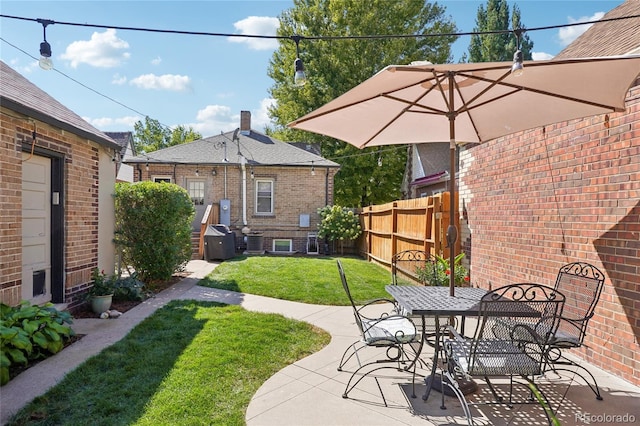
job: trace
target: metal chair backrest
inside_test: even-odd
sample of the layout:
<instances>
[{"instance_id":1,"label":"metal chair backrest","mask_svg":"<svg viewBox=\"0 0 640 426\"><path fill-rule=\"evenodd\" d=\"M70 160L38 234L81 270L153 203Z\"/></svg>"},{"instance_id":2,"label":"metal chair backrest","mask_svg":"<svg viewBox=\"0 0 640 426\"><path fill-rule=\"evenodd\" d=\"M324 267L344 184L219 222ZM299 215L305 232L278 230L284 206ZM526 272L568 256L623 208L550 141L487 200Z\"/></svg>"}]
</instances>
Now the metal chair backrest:
<instances>
[{"instance_id":1,"label":"metal chair backrest","mask_svg":"<svg viewBox=\"0 0 640 426\"><path fill-rule=\"evenodd\" d=\"M347 281L342 264L341 264L340 260L336 260L343 288L352 306L356 323L360 331L361 335L365 336L364 335L364 329L362 324L362 320L358 309L352 297Z\"/></svg>"},{"instance_id":2,"label":"metal chair backrest","mask_svg":"<svg viewBox=\"0 0 640 426\"><path fill-rule=\"evenodd\" d=\"M397 278L399 273L412 278L415 281L417 281L424 285L430 285L423 280L421 280L417 273L417 268L433 268L433 276L436 276L437 261L435 257L429 253L423 250L404 250L393 255L391 261L392 282L393 286L398 284Z\"/></svg>"},{"instance_id":3,"label":"metal chair backrest","mask_svg":"<svg viewBox=\"0 0 640 426\"><path fill-rule=\"evenodd\" d=\"M581 346L584 340L588 323L593 315L604 285L604 274L596 267L590 264L581 262L576 262L563 265L559 271L554 288L563 294L566 298L558 333L565 342L573 342L573 346Z\"/></svg>"},{"instance_id":4,"label":"metal chair backrest","mask_svg":"<svg viewBox=\"0 0 640 426\"><path fill-rule=\"evenodd\" d=\"M564 296L553 288L538 284L521 283L504 286L489 292L483 296L480 302L480 319L474 335L470 360L479 359L486 363L493 360L497 363L502 362L504 346L490 344L490 342L509 342L518 348L537 364L536 371L527 370L527 374L537 374L542 371L544 358L544 351L548 343L553 337L557 329L565 300ZM516 372L511 370L504 373L511 374ZM493 350L497 351L494 353L486 353ZM517 370L517 365L511 367Z\"/></svg>"}]
</instances>

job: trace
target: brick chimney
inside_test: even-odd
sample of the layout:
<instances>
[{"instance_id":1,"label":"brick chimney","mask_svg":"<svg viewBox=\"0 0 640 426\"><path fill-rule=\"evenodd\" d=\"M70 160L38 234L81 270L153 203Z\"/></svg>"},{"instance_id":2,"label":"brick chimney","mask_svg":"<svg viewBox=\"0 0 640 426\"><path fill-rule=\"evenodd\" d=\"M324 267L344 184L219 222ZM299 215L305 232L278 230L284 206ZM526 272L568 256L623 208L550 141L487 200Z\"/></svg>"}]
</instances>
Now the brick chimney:
<instances>
[{"instance_id":1,"label":"brick chimney","mask_svg":"<svg viewBox=\"0 0 640 426\"><path fill-rule=\"evenodd\" d=\"M240 133L246 135L250 134L251 128L251 112L249 111L241 111L240 124Z\"/></svg>"}]
</instances>

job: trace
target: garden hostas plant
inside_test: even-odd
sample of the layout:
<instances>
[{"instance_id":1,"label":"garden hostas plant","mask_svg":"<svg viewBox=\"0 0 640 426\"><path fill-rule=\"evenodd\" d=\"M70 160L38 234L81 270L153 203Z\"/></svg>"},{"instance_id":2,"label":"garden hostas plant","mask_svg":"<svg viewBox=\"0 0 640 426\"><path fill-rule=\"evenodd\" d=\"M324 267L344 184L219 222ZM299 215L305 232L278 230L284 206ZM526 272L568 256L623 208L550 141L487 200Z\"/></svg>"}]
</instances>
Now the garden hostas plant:
<instances>
[{"instance_id":1,"label":"garden hostas plant","mask_svg":"<svg viewBox=\"0 0 640 426\"><path fill-rule=\"evenodd\" d=\"M321 220L318 234L319 238L326 238L330 241L340 241L342 245L343 240L355 240L361 233L361 227L359 221L359 217L351 210L345 207L335 205L333 206L326 206L318 210Z\"/></svg>"},{"instance_id":2,"label":"garden hostas plant","mask_svg":"<svg viewBox=\"0 0 640 426\"><path fill-rule=\"evenodd\" d=\"M75 334L67 324L72 324L72 316L67 312L57 311L50 302L41 306L32 305L24 300L19 306L11 307L5 304L0 304L0 385L6 384L10 379L10 370L18 364L27 365L30 360L45 358L62 350L65 342Z\"/></svg>"},{"instance_id":3,"label":"garden hostas plant","mask_svg":"<svg viewBox=\"0 0 640 426\"><path fill-rule=\"evenodd\" d=\"M436 286L449 286L451 270L449 266L449 260L437 255L435 268L430 265L416 268L416 275L419 281ZM462 285L468 283L470 279L469 277L468 270L460 263L465 254L460 252L454 259L455 270L454 273L454 280L456 285Z\"/></svg>"}]
</instances>

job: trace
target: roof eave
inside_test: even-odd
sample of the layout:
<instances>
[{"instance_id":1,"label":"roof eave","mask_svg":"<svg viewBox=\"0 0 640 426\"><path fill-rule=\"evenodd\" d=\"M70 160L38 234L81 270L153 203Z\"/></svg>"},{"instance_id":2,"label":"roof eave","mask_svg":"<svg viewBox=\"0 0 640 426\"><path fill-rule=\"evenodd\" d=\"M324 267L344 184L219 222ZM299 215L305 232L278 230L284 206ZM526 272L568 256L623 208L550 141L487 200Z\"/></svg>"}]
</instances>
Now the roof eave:
<instances>
[{"instance_id":1,"label":"roof eave","mask_svg":"<svg viewBox=\"0 0 640 426\"><path fill-rule=\"evenodd\" d=\"M11 99L2 96L2 106L38 120L48 124L70 132L79 136L93 141L108 148L119 150L122 147L114 141L110 139L103 138L95 134L79 128L68 123L54 118L42 112L26 106Z\"/></svg>"}]
</instances>

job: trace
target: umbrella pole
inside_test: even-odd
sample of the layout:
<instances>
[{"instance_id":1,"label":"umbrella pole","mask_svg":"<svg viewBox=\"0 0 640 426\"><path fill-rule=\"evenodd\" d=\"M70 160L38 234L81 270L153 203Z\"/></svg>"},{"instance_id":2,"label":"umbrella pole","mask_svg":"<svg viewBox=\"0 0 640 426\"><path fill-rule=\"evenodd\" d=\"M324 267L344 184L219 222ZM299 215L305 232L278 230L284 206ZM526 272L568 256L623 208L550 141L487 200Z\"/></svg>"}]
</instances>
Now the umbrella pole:
<instances>
[{"instance_id":1,"label":"umbrella pole","mask_svg":"<svg viewBox=\"0 0 640 426\"><path fill-rule=\"evenodd\" d=\"M455 243L457 239L457 230L455 221L456 217L456 213L455 209L456 203L456 184L455 180L456 170L456 154L455 131L455 120L456 114L454 106L454 96L455 74L451 72L448 75L448 94L449 104L448 102L449 111L447 115L449 120L450 140L450 212L449 217L450 219L446 237L450 252L449 255L449 268L450 272L449 281L450 296L455 296Z\"/></svg>"},{"instance_id":2,"label":"umbrella pole","mask_svg":"<svg viewBox=\"0 0 640 426\"><path fill-rule=\"evenodd\" d=\"M455 295L455 244L457 240L457 229L455 224L456 212L456 195L455 171L456 147L454 139L450 140L450 186L449 190L450 194L450 203L449 224L446 237L449 248L449 267L450 271L449 280L450 297Z\"/></svg>"}]
</instances>

